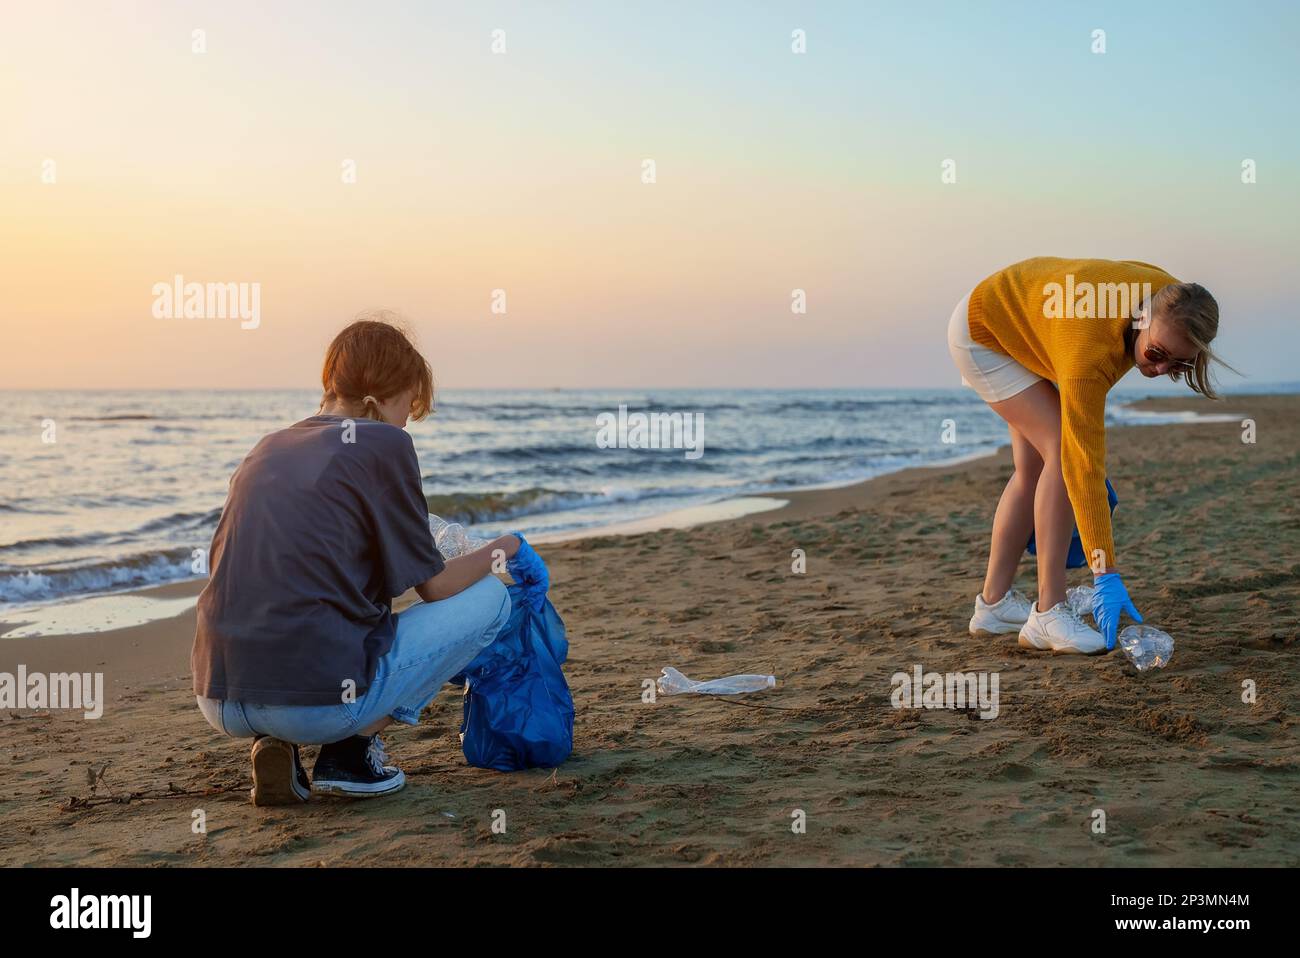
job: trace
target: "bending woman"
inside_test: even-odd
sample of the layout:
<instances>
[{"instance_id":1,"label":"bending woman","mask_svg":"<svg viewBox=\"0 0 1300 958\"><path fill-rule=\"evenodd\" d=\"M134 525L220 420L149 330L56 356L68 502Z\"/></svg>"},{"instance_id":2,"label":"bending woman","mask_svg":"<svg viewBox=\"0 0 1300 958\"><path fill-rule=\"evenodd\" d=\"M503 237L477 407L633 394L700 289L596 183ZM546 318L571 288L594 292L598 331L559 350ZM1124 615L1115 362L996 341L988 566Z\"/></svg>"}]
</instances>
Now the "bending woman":
<instances>
[{"instance_id":1,"label":"bending woman","mask_svg":"<svg viewBox=\"0 0 1300 958\"><path fill-rule=\"evenodd\" d=\"M474 552L445 561L433 544L415 447L404 426L428 414L432 401L432 370L400 330L384 322L360 321L345 328L327 349L322 377L324 395L318 414L263 438L237 468L210 548L210 579L199 598L192 664L198 706L213 728L235 737L252 737L253 802L262 806L306 801L311 791L370 798L402 788L405 775L388 762L377 733L393 721L416 725L423 707L492 640L510 615L510 602L504 585L491 574L495 554L504 553L509 571L530 595L546 592L547 571L535 552L517 535L503 536ZM299 760L299 744L322 745L310 781ZM396 615L390 601L413 587L423 601Z\"/></svg>"},{"instance_id":2,"label":"bending woman","mask_svg":"<svg viewBox=\"0 0 1300 958\"><path fill-rule=\"evenodd\" d=\"M1108 391L1135 364L1145 377L1168 375L1209 398L1217 398L1207 371L1220 314L1214 297L1198 283L1182 283L1158 267L1135 261L1035 258L1011 266L983 280L955 309L948 328L949 349L964 381L1009 425L1014 469L995 512L986 577L969 626L974 636L1018 632L1020 647L1095 655L1113 648L1121 612L1142 621L1119 574L1105 483L1105 402ZM1094 617L1102 632L1089 627L1065 602L1066 558L1076 522L1095 580ZM1015 571L1032 532L1037 540L1038 597L1034 605L1012 588Z\"/></svg>"}]
</instances>

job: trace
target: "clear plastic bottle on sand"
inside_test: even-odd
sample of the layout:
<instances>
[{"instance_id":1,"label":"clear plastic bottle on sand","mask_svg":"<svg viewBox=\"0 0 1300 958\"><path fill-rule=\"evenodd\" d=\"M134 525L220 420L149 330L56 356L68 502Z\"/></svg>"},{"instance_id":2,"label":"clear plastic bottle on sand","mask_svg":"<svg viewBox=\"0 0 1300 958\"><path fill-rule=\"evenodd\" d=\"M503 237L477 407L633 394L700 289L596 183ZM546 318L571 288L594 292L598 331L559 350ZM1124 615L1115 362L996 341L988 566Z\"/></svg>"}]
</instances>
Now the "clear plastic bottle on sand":
<instances>
[{"instance_id":1,"label":"clear plastic bottle on sand","mask_svg":"<svg viewBox=\"0 0 1300 958\"><path fill-rule=\"evenodd\" d=\"M1066 596L1067 603L1078 616L1091 615L1093 599L1095 588L1090 585L1083 585L1067 589Z\"/></svg>"},{"instance_id":2,"label":"clear plastic bottle on sand","mask_svg":"<svg viewBox=\"0 0 1300 958\"><path fill-rule=\"evenodd\" d=\"M657 681L658 693L666 695L684 693L731 695L757 691L775 687L776 683L775 675L740 674L714 680L699 682L691 680L675 669L668 667L662 670L662 675Z\"/></svg>"},{"instance_id":3,"label":"clear plastic bottle on sand","mask_svg":"<svg viewBox=\"0 0 1300 958\"><path fill-rule=\"evenodd\" d=\"M1173 654L1173 639L1166 633L1149 625L1139 624L1126 626L1119 634L1118 643L1125 655L1139 671L1161 668L1168 664Z\"/></svg>"},{"instance_id":4,"label":"clear plastic bottle on sand","mask_svg":"<svg viewBox=\"0 0 1300 958\"><path fill-rule=\"evenodd\" d=\"M448 522L433 514L429 514L429 526L435 545L442 556L449 559L478 549L488 544L490 540L469 534L462 524L452 522Z\"/></svg>"}]
</instances>

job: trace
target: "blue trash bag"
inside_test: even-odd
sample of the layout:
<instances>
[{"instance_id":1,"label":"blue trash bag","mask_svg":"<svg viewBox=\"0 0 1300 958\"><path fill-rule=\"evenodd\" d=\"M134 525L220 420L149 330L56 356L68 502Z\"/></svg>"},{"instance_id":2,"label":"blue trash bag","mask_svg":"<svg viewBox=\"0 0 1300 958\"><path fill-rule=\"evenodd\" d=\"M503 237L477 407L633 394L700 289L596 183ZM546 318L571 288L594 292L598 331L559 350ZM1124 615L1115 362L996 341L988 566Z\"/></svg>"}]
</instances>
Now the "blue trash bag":
<instances>
[{"instance_id":1,"label":"blue trash bag","mask_svg":"<svg viewBox=\"0 0 1300 958\"><path fill-rule=\"evenodd\" d=\"M511 615L494 640L451 682L465 685L463 719L461 729L462 750L469 765L511 772L531 767L557 767L565 761L572 750L574 711L572 698L561 668L568 651L564 625L548 598L539 611L528 604L519 585L508 585L512 606Z\"/></svg>"},{"instance_id":2,"label":"blue trash bag","mask_svg":"<svg viewBox=\"0 0 1300 958\"><path fill-rule=\"evenodd\" d=\"M1066 568L1080 568L1088 565L1078 529L1076 524L1074 528L1066 563ZM1108 478L1105 482L1109 507L1112 515L1117 504L1118 498ZM1035 537L1032 532L1027 547L1028 554L1036 555Z\"/></svg>"}]
</instances>

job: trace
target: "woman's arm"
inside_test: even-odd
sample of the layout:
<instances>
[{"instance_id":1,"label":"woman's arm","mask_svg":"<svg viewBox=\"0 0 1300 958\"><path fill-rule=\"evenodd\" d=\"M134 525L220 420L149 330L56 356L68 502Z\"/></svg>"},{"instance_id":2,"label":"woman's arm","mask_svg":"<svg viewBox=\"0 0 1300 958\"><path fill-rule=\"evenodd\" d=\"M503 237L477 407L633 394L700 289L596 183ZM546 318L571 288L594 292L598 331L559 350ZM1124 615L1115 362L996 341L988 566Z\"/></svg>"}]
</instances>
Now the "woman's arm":
<instances>
[{"instance_id":1,"label":"woman's arm","mask_svg":"<svg viewBox=\"0 0 1300 958\"><path fill-rule=\"evenodd\" d=\"M1094 574L1115 569L1116 561L1110 512L1105 483L1105 401L1109 387L1103 380L1065 379L1059 384L1062 415L1061 444L1061 462L1062 472L1088 562Z\"/></svg>"},{"instance_id":2,"label":"woman's arm","mask_svg":"<svg viewBox=\"0 0 1300 958\"><path fill-rule=\"evenodd\" d=\"M1108 387L1103 381L1064 380L1060 385L1062 410L1062 470L1080 534L1094 577L1093 616L1099 630L1105 638L1107 651L1115 647L1121 614L1126 612L1139 623L1142 617L1131 600L1115 565L1113 537L1105 485L1105 400Z\"/></svg>"},{"instance_id":3,"label":"woman's arm","mask_svg":"<svg viewBox=\"0 0 1300 958\"><path fill-rule=\"evenodd\" d=\"M520 541L515 535L505 535L472 552L448 560L441 572L415 587L417 593L423 601L430 602L439 601L458 594L493 572L493 565L499 549L506 559L513 558L520 546Z\"/></svg>"}]
</instances>

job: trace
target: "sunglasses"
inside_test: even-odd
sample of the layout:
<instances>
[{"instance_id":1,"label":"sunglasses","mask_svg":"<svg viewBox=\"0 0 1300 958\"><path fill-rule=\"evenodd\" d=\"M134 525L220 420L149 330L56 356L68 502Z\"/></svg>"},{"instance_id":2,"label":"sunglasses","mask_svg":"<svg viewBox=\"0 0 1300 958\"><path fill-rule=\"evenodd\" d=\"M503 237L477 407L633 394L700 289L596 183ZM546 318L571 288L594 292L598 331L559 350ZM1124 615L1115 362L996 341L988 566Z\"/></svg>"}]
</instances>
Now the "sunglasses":
<instances>
[{"instance_id":1,"label":"sunglasses","mask_svg":"<svg viewBox=\"0 0 1300 958\"><path fill-rule=\"evenodd\" d=\"M1195 360L1186 360L1173 358L1168 351L1151 340L1148 333L1148 344L1144 350L1144 355L1147 361L1155 364L1168 363L1172 366L1170 371L1187 372L1193 371L1195 367Z\"/></svg>"}]
</instances>

